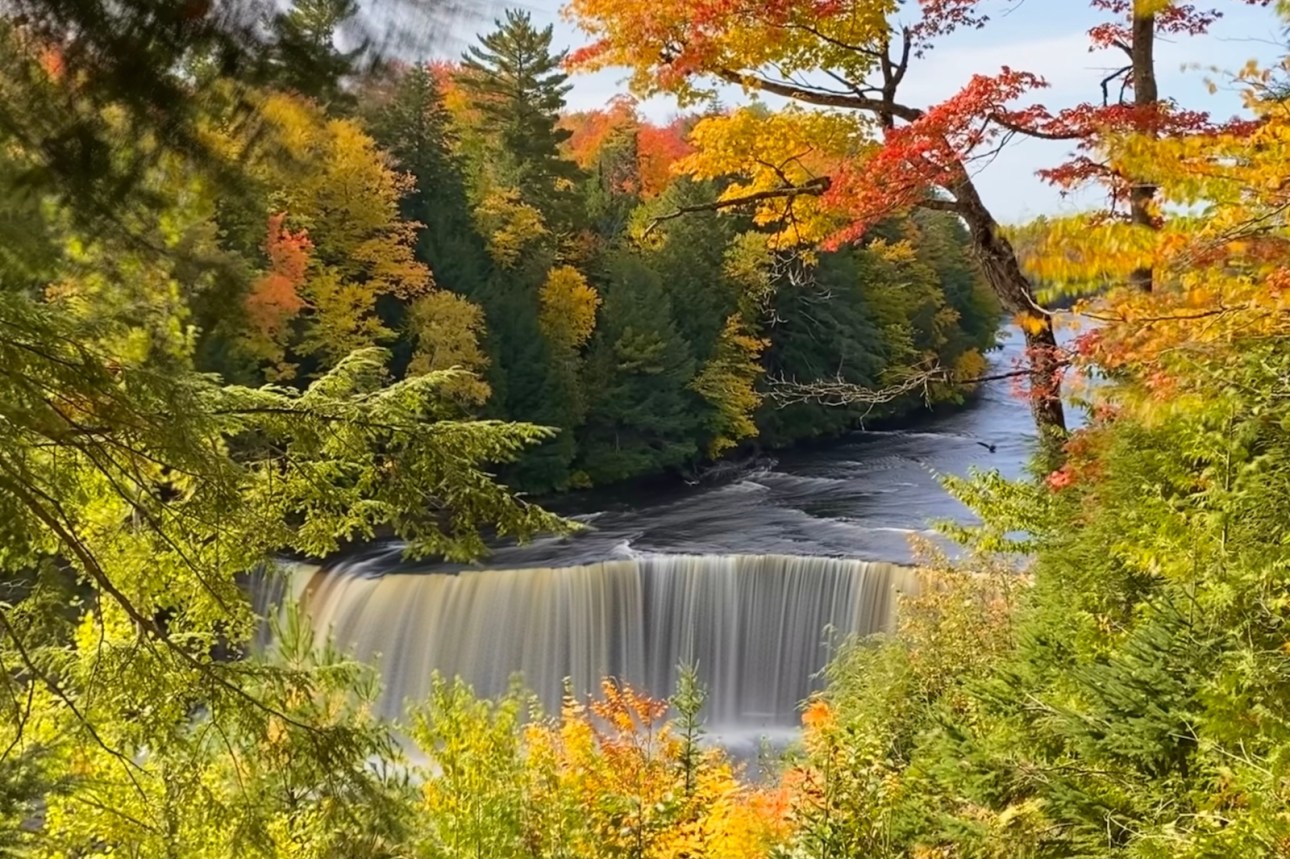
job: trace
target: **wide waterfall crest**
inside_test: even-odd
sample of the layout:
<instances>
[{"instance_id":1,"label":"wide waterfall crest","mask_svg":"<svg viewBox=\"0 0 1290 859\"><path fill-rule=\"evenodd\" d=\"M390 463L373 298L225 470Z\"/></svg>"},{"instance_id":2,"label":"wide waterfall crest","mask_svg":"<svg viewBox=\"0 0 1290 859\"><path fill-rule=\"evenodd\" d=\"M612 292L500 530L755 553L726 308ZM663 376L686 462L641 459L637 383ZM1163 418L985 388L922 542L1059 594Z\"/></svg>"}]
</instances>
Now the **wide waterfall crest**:
<instances>
[{"instance_id":1,"label":"wide waterfall crest","mask_svg":"<svg viewBox=\"0 0 1290 859\"><path fill-rule=\"evenodd\" d=\"M566 676L580 693L594 690L603 677L614 677L658 696L671 694L680 662L694 662L709 689L708 720L717 726L781 726L795 723L797 704L808 695L837 635L874 633L892 627L897 593L913 591L917 584L911 569L894 564L804 556L639 554L581 566L467 571L454 573L374 572L369 562L356 562L318 570L298 569L308 581L290 588L314 622L317 635L380 667L385 687L381 708L386 715L398 716L405 702L424 698L433 673L462 676L481 695L502 694L517 671L550 709L558 708Z\"/></svg>"}]
</instances>

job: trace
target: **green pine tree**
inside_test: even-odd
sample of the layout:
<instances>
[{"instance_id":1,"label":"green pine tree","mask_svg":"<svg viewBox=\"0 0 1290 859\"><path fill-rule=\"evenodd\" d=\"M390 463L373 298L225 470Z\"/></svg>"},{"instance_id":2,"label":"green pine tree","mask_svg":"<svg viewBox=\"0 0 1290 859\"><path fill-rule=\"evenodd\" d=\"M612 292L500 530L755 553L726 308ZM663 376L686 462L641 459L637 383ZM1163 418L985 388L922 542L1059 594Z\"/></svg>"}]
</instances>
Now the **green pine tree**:
<instances>
[{"instance_id":1,"label":"green pine tree","mask_svg":"<svg viewBox=\"0 0 1290 859\"><path fill-rule=\"evenodd\" d=\"M655 271L668 294L682 335L691 346L696 360L706 361L711 355L727 318L739 309L741 287L726 273L726 255L739 223L738 219L715 212L697 212L684 219L660 223L656 231L659 239L657 248L647 255L648 264ZM650 211L669 212L684 206L695 206L711 203L716 198L716 189L709 185L679 179L648 207Z\"/></svg>"},{"instance_id":2,"label":"green pine tree","mask_svg":"<svg viewBox=\"0 0 1290 859\"><path fill-rule=\"evenodd\" d=\"M436 285L484 305L489 299L488 283L494 269L483 238L479 233L472 218L464 160L455 152L456 140L437 80L425 65L417 64L395 75L387 88L372 84L363 94L363 117L374 139L415 179L415 186L402 202L402 216L421 225L418 233L417 256L431 268ZM492 382L495 390L505 382L496 371L496 338L489 338L489 349L493 353Z\"/></svg>"},{"instance_id":3,"label":"green pine tree","mask_svg":"<svg viewBox=\"0 0 1290 859\"><path fill-rule=\"evenodd\" d=\"M289 10L275 19L274 24L277 40L273 50L279 85L315 99L325 106L346 109L354 104L352 96L344 88L348 79L357 72L368 47L365 40L356 47L343 51L337 46L338 37L344 28L358 16L359 8L358 0L294 0Z\"/></svg>"},{"instance_id":4,"label":"green pine tree","mask_svg":"<svg viewBox=\"0 0 1290 859\"><path fill-rule=\"evenodd\" d=\"M510 419L525 414L530 422L558 430L555 436L526 452L505 474L511 484L529 491L547 492L567 487L576 450L575 428L581 421L584 409L575 372L542 333L538 320L538 287L547 269L535 263L514 271L495 273L482 300L488 317L492 361L489 378L495 392L491 404L496 414Z\"/></svg>"},{"instance_id":5,"label":"green pine tree","mask_svg":"<svg viewBox=\"0 0 1290 859\"><path fill-rule=\"evenodd\" d=\"M874 309L865 291L872 286L872 272L866 268L864 251L847 250L821 257L818 267L800 272L804 282L794 288L779 287L773 297L771 343L765 357L769 376L801 382L837 378L862 388L879 388L882 372L888 361L879 328L874 323ZM865 409L799 402L782 408L767 402L757 415L762 437L768 445L780 446L800 439L831 435L846 430L868 414Z\"/></svg>"},{"instance_id":6,"label":"green pine tree","mask_svg":"<svg viewBox=\"0 0 1290 859\"><path fill-rule=\"evenodd\" d=\"M522 200L542 211L552 229L568 229L575 218L576 199L574 188L579 175L576 165L561 156L560 146L571 134L557 125L570 87L561 68L565 53L552 53L553 27L536 29L527 12L508 10L493 33L481 36L479 45L471 47L464 57L459 81L482 116L479 131L495 154L503 154L502 169L511 175L503 177L520 191Z\"/></svg>"},{"instance_id":7,"label":"green pine tree","mask_svg":"<svg viewBox=\"0 0 1290 859\"><path fill-rule=\"evenodd\" d=\"M365 95L364 119L375 140L415 179L416 189L404 199L404 216L423 224L420 236L424 260L431 265L439 283L467 295L478 291L487 274L486 252L472 222L464 163L454 150L457 142L438 82L426 66L418 64L398 74L385 92L374 86ZM463 263L460 244L469 237L477 247L470 259L472 284L445 282L445 274L456 263Z\"/></svg>"},{"instance_id":8,"label":"green pine tree","mask_svg":"<svg viewBox=\"0 0 1290 859\"><path fill-rule=\"evenodd\" d=\"M587 360L585 387L589 399L586 425L582 434L582 466L594 482L609 482L680 467L695 456L701 431L701 402L689 387L695 372L695 361L673 318L671 305L657 275L636 258L623 254L611 259L605 288L602 319Z\"/></svg>"}]
</instances>

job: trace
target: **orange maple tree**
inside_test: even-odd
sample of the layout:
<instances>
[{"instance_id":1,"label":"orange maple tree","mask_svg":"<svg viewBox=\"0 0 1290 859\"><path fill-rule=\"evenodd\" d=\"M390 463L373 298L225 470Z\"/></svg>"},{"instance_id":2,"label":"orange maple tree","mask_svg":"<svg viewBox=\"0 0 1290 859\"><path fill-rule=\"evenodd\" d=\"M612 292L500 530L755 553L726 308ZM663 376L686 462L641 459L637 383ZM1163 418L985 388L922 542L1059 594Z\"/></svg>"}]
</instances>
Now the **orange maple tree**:
<instances>
[{"instance_id":1,"label":"orange maple tree","mask_svg":"<svg viewBox=\"0 0 1290 859\"><path fill-rule=\"evenodd\" d=\"M686 117L679 117L665 125L645 124L640 127L637 138L638 160L642 196L647 199L660 195L675 177L674 166L693 151L687 140L686 131L690 120Z\"/></svg>"},{"instance_id":2,"label":"orange maple tree","mask_svg":"<svg viewBox=\"0 0 1290 859\"><path fill-rule=\"evenodd\" d=\"M573 133L565 144L570 158L584 169L590 168L597 160L606 144L617 134L630 135L635 141L636 174L632 179L631 186L620 190L638 194L644 199L656 198L676 177L676 165L693 152L693 148L686 138L687 127L693 122L690 117L681 116L664 125L651 123L640 118L635 99L623 95L612 100L607 108L569 114L562 118L561 125Z\"/></svg>"},{"instance_id":3,"label":"orange maple tree","mask_svg":"<svg viewBox=\"0 0 1290 859\"><path fill-rule=\"evenodd\" d=\"M248 323L248 341L253 352L273 362L281 362L285 353L287 324L308 305L299 292L306 280L313 244L304 229L293 231L285 226L286 213L273 213L268 220L265 249L268 260L268 269L253 285L244 302Z\"/></svg>"},{"instance_id":4,"label":"orange maple tree","mask_svg":"<svg viewBox=\"0 0 1290 859\"><path fill-rule=\"evenodd\" d=\"M617 96L611 100L606 108L569 113L560 118L560 126L570 131L570 136L564 144L568 155L580 167L586 169L593 165L610 136L619 131L633 131L638 119L634 100L626 96Z\"/></svg>"}]
</instances>

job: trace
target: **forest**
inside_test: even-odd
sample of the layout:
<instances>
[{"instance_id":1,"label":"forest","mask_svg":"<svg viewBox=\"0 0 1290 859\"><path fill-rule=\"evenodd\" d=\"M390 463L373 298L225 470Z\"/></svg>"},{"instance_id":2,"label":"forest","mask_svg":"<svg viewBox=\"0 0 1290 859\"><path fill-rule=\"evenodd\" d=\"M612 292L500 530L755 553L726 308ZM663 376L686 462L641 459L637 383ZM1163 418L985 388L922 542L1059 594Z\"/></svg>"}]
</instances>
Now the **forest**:
<instances>
[{"instance_id":1,"label":"forest","mask_svg":"<svg viewBox=\"0 0 1290 859\"><path fill-rule=\"evenodd\" d=\"M237 151L257 132L275 136L274 150L257 156L239 204L190 213L172 242L194 242L200 232L225 265L249 272L235 284L178 281L170 307L157 309L152 324L190 329L195 368L241 384L299 386L326 373L356 349L388 349L395 379L455 368L471 375L453 384L452 397L462 415L542 425L554 433L503 472L510 487L540 493L665 473L690 472L749 441L776 447L962 397L981 370L998 321L998 305L970 262L959 222L943 214L892 216L864 244L827 253L814 265L763 237L783 226L711 213L657 223L678 209L713 203L731 178L692 179L672 169L692 154L687 139L700 115L682 115L664 127L641 120L628 96L597 112L568 113L565 56L551 51L552 28L536 29L526 13L509 12L455 64L400 64L359 76L356 60L330 48L326 75L265 88L246 129L219 142ZM896 384L913 371L943 368L970 383L926 387L883 407L825 409L806 401L781 408L765 401L765 380L840 380L865 388ZM358 7L334 3L301 3L296 10L303 39L327 47Z\"/></svg>"},{"instance_id":2,"label":"forest","mask_svg":"<svg viewBox=\"0 0 1290 859\"><path fill-rule=\"evenodd\" d=\"M1015 67L971 69L946 101L910 103L904 75L944 39L987 31L1000 4L982 0L571 1L565 12L587 44L565 56L526 12L505 11L455 63L406 59L435 3L229 0L12 0L0 19L0 777L0 857L182 857L692 859L993 859L1290 857L1290 60L1212 71L1214 88L1239 91L1244 113L1232 119L1180 104L1158 86L1156 44L1203 41L1225 11L1258 8L1285 34L1290 3L1265 1L1087 0L1101 20L1087 39L1124 62L1086 102L1050 108L1032 98L1046 82ZM317 640L303 611L257 616L247 576L392 533L411 557L470 562L496 544L574 530L530 496L658 474L690 474L741 450L790 444L971 397L1004 321L1025 332L1023 363L1003 370L1035 424L1030 473L943 478L976 522L941 526L958 550L921 545L920 591L903 598L895 630L845 643L826 667L791 749L749 768L706 737L703 686L688 668L675 689L636 690L615 681L546 713L522 684L492 700L445 676L396 723L377 717L378 672ZM1005 227L982 199L977 168L1017 137L1066 142L1072 155L1043 174L1060 189L1098 189L1106 208ZM571 73L626 68L632 92L591 113L566 110ZM685 109L666 125L647 120L635 100L667 94ZM1060 339L1058 303L1091 325ZM721 85L777 99L722 105Z\"/></svg>"}]
</instances>

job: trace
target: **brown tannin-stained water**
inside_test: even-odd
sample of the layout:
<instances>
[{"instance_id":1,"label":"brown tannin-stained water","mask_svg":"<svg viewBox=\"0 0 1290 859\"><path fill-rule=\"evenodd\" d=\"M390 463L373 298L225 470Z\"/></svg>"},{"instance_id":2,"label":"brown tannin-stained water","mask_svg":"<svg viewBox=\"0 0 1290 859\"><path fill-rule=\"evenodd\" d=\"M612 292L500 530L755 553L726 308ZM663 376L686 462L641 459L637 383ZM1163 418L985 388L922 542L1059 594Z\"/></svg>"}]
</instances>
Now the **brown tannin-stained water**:
<instances>
[{"instance_id":1,"label":"brown tannin-stained water","mask_svg":"<svg viewBox=\"0 0 1290 859\"><path fill-rule=\"evenodd\" d=\"M696 664L709 695L706 717L714 724L753 727L789 726L796 722L796 705L816 686L813 676L828 659L831 637L884 631L892 625L897 595L915 587L911 569L889 563L815 557L730 555L705 556L648 554L584 566L371 576L365 561L316 572L302 595L307 612L320 630L329 630L337 645L380 666L385 681L384 714L397 717L404 702L424 699L434 671L466 678L480 695L502 694L517 671L550 712L558 709L566 676L578 692L592 691L605 676L660 694L674 689L680 663Z\"/></svg>"}]
</instances>

